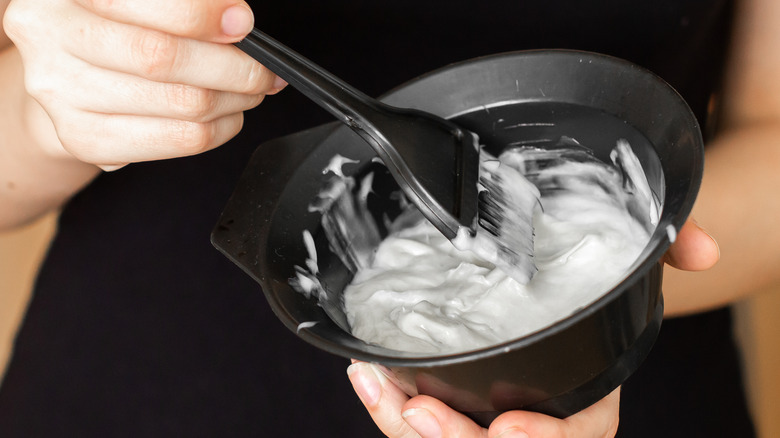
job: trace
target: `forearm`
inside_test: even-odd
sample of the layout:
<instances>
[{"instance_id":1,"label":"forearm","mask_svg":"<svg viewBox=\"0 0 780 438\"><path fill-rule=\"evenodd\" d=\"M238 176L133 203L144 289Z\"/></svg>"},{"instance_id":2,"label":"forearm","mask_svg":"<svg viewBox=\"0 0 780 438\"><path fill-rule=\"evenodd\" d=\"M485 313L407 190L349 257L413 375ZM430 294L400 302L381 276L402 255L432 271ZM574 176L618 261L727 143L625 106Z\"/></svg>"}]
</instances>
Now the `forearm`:
<instances>
[{"instance_id":1,"label":"forearm","mask_svg":"<svg viewBox=\"0 0 780 438\"><path fill-rule=\"evenodd\" d=\"M703 184L692 215L719 242L721 259L713 268L702 272L682 272L669 269L665 271L664 288L668 315L694 312L727 304L780 283L780 231L776 221L780 214L780 197L777 193L780 181L780 83L776 79L780 73L780 56L777 51L780 38L780 3L775 0L743 0L738 3L730 65L727 71L723 97L724 106L723 130L707 148Z\"/></svg>"},{"instance_id":2,"label":"forearm","mask_svg":"<svg viewBox=\"0 0 780 438\"><path fill-rule=\"evenodd\" d=\"M41 107L26 93L23 83L23 69L20 56L14 47L9 47L0 53L0 109L0 230L23 224L57 208L98 174L99 169L92 165L82 163L58 148L59 143L51 121Z\"/></svg>"},{"instance_id":3,"label":"forearm","mask_svg":"<svg viewBox=\"0 0 780 438\"><path fill-rule=\"evenodd\" d=\"M780 282L780 229L777 225L777 219L780 215L780 198L776 191L780 184L780 144L780 123L764 123L738 128L724 133L707 149L704 177L700 193L693 211L693 216L718 242L722 258L712 269L699 272L689 272L667 269L664 274L664 289L667 316L705 310L728 304Z\"/></svg>"}]
</instances>

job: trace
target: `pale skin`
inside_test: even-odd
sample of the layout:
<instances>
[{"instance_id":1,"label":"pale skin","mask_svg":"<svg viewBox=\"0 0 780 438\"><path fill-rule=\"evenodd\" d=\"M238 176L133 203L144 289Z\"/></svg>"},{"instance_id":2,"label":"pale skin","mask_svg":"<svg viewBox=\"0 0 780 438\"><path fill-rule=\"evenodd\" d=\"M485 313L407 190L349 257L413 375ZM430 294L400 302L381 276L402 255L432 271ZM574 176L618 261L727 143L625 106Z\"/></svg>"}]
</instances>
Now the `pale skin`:
<instances>
[{"instance_id":1,"label":"pale skin","mask_svg":"<svg viewBox=\"0 0 780 438\"><path fill-rule=\"evenodd\" d=\"M129 163L193 155L222 145L241 129L244 112L287 84L227 43L240 40L250 29L254 20L246 4L236 0L0 0L4 17L0 39L0 177L0 230L15 228L59 207L100 173L119 168ZM709 235L689 220L665 260L677 269L666 269L664 283L667 315L681 315L725 305L780 281L780 231L775 223L780 211L780 197L774 193L780 185L780 147L780 58L775 48L780 46L780 4L774 0L746 0L741 3L735 43L725 94L725 128L708 148L704 181L692 215L707 228ZM371 366L360 364L350 367L350 379L376 424L389 436L494 437L505 431L532 437L604 437L614 435L617 426L619 391L588 409L563 421L519 410L503 414L486 430L429 396L409 398L374 374ZM724 258L712 269L719 256L718 244Z\"/></svg>"},{"instance_id":2,"label":"pale skin","mask_svg":"<svg viewBox=\"0 0 780 438\"><path fill-rule=\"evenodd\" d=\"M239 0L202 1L192 2L31 0L15 2L0 0L5 11L3 29L14 45L5 37L0 76L3 97L0 131L5 134L0 152L0 229L19 225L59 206L103 170L113 170L131 162L155 160L196 154L223 144L241 129L244 111L258 105L265 95L277 92L285 85L266 69L227 44L241 39L252 28L253 16L247 5Z\"/></svg>"}]
</instances>

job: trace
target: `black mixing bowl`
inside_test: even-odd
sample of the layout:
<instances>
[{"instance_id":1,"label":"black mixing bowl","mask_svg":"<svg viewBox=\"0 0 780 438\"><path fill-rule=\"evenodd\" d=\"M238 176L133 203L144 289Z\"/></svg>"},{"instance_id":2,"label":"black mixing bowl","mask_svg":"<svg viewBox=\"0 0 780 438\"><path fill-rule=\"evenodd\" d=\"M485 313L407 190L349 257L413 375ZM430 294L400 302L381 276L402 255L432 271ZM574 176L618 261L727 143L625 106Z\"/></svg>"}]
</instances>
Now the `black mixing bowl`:
<instances>
[{"instance_id":1,"label":"black mixing bowl","mask_svg":"<svg viewBox=\"0 0 780 438\"><path fill-rule=\"evenodd\" d=\"M688 215L700 183L703 163L703 145L697 122L682 98L656 75L624 61L599 54L569 51L530 51L489 56L449 66L409 82L382 98L390 104L421 109L452 119L478 134L484 145L495 153L510 144L531 144L543 148L563 136L574 138L604 160L620 138L629 140L662 207L660 219L648 245L620 283L595 302L547 328L502 344L458 354L427 356L396 351L363 342L351 335L341 306L341 292L353 275L330 251L320 225L320 213L308 209L324 182L322 171L336 153L360 162L343 168L348 176L377 168L372 150L352 131L337 124L324 125L261 145L253 156L211 236L215 246L259 282L276 315L291 330L311 344L338 355L384 365L392 379L410 394L429 394L485 424L502 411L522 408L565 418L607 395L635 370L651 349L660 327L663 312L660 259ZM314 235L325 296L318 299L306 297L289 286L297 265L304 266L308 254L302 236L305 229ZM393 180L380 172L370 204L377 215L396 214L389 194L396 189Z\"/></svg>"}]
</instances>

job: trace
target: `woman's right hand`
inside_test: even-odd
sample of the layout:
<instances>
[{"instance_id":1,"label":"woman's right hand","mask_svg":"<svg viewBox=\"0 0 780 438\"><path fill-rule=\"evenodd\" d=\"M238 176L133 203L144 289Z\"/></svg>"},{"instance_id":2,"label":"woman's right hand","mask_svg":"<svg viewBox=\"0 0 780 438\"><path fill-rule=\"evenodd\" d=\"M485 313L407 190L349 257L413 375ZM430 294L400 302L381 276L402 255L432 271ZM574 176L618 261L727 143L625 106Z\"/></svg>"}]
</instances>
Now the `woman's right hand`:
<instances>
[{"instance_id":1,"label":"woman's right hand","mask_svg":"<svg viewBox=\"0 0 780 438\"><path fill-rule=\"evenodd\" d=\"M129 163L197 154L223 144L239 131L243 122L242 112L259 104L265 95L279 91L286 84L269 71L230 44L243 38L253 27L253 15L247 4L239 0L13 0L4 15L4 29L16 46L24 63L26 89L51 118L58 137L39 145L51 156L77 159L110 170Z\"/></svg>"}]
</instances>

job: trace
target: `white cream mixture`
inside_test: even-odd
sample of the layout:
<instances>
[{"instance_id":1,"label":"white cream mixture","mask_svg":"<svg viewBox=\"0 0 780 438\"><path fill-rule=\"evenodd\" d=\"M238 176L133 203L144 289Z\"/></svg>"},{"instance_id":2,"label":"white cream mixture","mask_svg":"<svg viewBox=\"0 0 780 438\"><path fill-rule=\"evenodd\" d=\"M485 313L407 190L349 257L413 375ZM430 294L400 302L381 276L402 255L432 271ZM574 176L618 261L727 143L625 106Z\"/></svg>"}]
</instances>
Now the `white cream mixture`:
<instances>
[{"instance_id":1,"label":"white cream mixture","mask_svg":"<svg viewBox=\"0 0 780 438\"><path fill-rule=\"evenodd\" d=\"M551 151L533 148L512 149L499 156L500 162L517 170L540 189L542 208L534 214L534 260L538 271L527 284L522 284L471 251L458 250L415 210L410 209L395 222L394 229L367 258L363 249L352 283L343 292L343 305L353 335L368 342L399 350L420 353L451 353L475 349L520 337L553 324L599 298L622 279L647 243L658 216L658 204L649 187L637 159L626 142L620 141L612 154L612 166L597 160L582 148L565 148ZM310 278L310 271L299 270L298 285ZM354 202L361 204L368 192L364 189ZM364 241L359 247L371 246Z\"/></svg>"}]
</instances>

